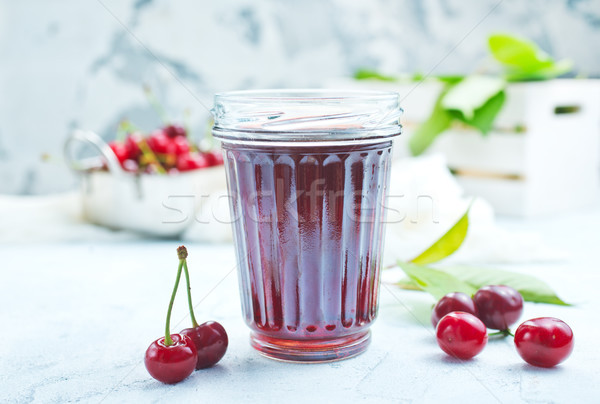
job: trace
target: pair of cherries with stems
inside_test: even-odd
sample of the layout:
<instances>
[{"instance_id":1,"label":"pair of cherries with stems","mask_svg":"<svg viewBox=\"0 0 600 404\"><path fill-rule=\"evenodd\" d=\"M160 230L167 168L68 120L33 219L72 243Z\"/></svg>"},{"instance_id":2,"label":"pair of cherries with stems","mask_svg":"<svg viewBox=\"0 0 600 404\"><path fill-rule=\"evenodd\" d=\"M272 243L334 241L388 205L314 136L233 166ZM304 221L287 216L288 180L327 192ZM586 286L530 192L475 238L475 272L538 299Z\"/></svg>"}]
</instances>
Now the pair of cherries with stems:
<instances>
[{"instance_id":1,"label":"pair of cherries with stems","mask_svg":"<svg viewBox=\"0 0 600 404\"><path fill-rule=\"evenodd\" d=\"M211 321L198 325L193 310L189 272L187 265L188 252L185 246L179 246L177 250L179 264L175 283L168 308L164 336L154 341L148 348L145 355L145 366L152 377L159 381L169 384L177 383L188 377L194 370L206 368L214 365L224 356L228 345L228 336L222 325L217 322ZM176 334L170 334L170 322L171 314L182 272L185 272L189 310L193 328L187 328Z\"/></svg>"}]
</instances>

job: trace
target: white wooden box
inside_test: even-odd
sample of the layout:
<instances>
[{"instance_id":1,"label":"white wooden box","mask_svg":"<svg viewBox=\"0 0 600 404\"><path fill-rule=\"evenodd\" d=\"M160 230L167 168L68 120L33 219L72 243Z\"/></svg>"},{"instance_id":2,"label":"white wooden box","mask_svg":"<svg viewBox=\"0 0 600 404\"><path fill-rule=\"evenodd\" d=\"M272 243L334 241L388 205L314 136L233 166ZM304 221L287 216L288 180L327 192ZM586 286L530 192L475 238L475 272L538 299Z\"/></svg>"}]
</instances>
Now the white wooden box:
<instances>
[{"instance_id":1,"label":"white wooden box","mask_svg":"<svg viewBox=\"0 0 600 404\"><path fill-rule=\"evenodd\" d=\"M468 194L482 197L489 201L500 214L527 216L550 214L600 203L600 80L557 79L549 81L510 84L506 90L506 101L494 124L494 130L484 137L477 131L458 125L440 135L427 153L441 152L446 156L449 167ZM429 114L442 86L438 83L406 84L346 80L331 82L333 86L398 91L403 101L405 134L403 142L407 142L413 131ZM407 154L407 149L399 154Z\"/></svg>"}]
</instances>

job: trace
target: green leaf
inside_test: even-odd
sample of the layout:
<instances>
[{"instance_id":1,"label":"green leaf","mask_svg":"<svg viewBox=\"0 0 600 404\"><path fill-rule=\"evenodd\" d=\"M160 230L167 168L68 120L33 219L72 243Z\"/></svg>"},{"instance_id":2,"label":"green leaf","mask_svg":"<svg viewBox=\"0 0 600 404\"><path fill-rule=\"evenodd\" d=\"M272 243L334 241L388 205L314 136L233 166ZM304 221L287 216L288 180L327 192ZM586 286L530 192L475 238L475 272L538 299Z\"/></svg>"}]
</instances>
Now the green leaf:
<instances>
[{"instance_id":1,"label":"green leaf","mask_svg":"<svg viewBox=\"0 0 600 404\"><path fill-rule=\"evenodd\" d=\"M463 292L470 296L474 294L476 290L473 286L444 271L424 266L403 262L398 262L399 266L416 285L423 290L431 294L437 300L451 292Z\"/></svg>"},{"instance_id":2,"label":"green leaf","mask_svg":"<svg viewBox=\"0 0 600 404\"><path fill-rule=\"evenodd\" d=\"M451 255L460 247L466 236L469 224L468 214L470 209L470 206L464 214L446 233L427 249L418 256L409 261L412 263L417 264L427 264L439 261Z\"/></svg>"},{"instance_id":3,"label":"green leaf","mask_svg":"<svg viewBox=\"0 0 600 404\"><path fill-rule=\"evenodd\" d=\"M396 81L396 78L391 76L387 76L379 73L373 70L365 69L360 69L355 72L354 77L357 80L366 80L371 79L391 82Z\"/></svg>"},{"instance_id":4,"label":"green leaf","mask_svg":"<svg viewBox=\"0 0 600 404\"><path fill-rule=\"evenodd\" d=\"M566 306L571 306L571 304L565 302L544 282L534 276L502 270L483 268L478 268L463 266L454 266L441 269L426 268L423 276L429 280L428 290L420 283L415 281L415 277L421 273L419 271L415 276L402 279L395 284L401 288L408 290L420 290L430 292L431 289L435 292L434 297L443 290L448 289L447 294L455 290L448 290L453 287L456 281L468 284L474 291L485 285L500 284L510 286L519 291L523 297L525 301L538 303L542 303ZM428 276L431 269L450 275L455 280L449 281L442 274L436 277ZM403 269L406 263L397 264ZM413 265L413 267L424 268L424 267ZM417 270L413 268L411 269L413 272Z\"/></svg>"},{"instance_id":5,"label":"green leaf","mask_svg":"<svg viewBox=\"0 0 600 404\"><path fill-rule=\"evenodd\" d=\"M506 96L504 90L506 82L502 79L484 76L473 76L465 79L450 89L442 100L443 107L447 109L449 114L454 118L463 122L479 130L481 133L486 134L491 130L494 120L501 109L504 103Z\"/></svg>"},{"instance_id":6,"label":"green leaf","mask_svg":"<svg viewBox=\"0 0 600 404\"><path fill-rule=\"evenodd\" d=\"M531 72L512 69L506 73L506 79L509 81L523 81L546 80L561 76L571 71L573 67L573 62L565 59L555 63L551 66Z\"/></svg>"},{"instance_id":7,"label":"green leaf","mask_svg":"<svg viewBox=\"0 0 600 404\"><path fill-rule=\"evenodd\" d=\"M523 297L525 301L569 306L569 304L560 299L552 289L543 281L533 276L504 270L471 267L467 266L453 266L442 269L443 271L450 274L477 289L486 285L505 285L510 286L519 291Z\"/></svg>"},{"instance_id":8,"label":"green leaf","mask_svg":"<svg viewBox=\"0 0 600 404\"><path fill-rule=\"evenodd\" d=\"M474 111L473 117L470 119L465 118L463 114L459 111L452 110L448 112L455 118L479 130L484 135L488 133L492 128L496 117L502 108L506 99L506 95L504 91L500 91L489 99L487 101L484 105Z\"/></svg>"},{"instance_id":9,"label":"green leaf","mask_svg":"<svg viewBox=\"0 0 600 404\"><path fill-rule=\"evenodd\" d=\"M446 93L452 86L447 84L445 88L440 94L437 99L431 114L428 119L421 124L413 134L409 141L409 147L412 155L417 156L423 153L433 142L437 136L449 128L453 118L441 105L441 101Z\"/></svg>"},{"instance_id":10,"label":"green leaf","mask_svg":"<svg viewBox=\"0 0 600 404\"><path fill-rule=\"evenodd\" d=\"M465 76L461 75L440 75L435 77L440 81L444 83L453 84L455 84L459 82L465 78Z\"/></svg>"},{"instance_id":11,"label":"green leaf","mask_svg":"<svg viewBox=\"0 0 600 404\"><path fill-rule=\"evenodd\" d=\"M495 59L505 65L506 70L506 79L510 81L545 80L560 76L572 70L573 65L571 61L567 60L562 60L556 63L551 57L532 42L505 34L495 34L490 36L488 41L490 50Z\"/></svg>"},{"instance_id":12,"label":"green leaf","mask_svg":"<svg viewBox=\"0 0 600 404\"><path fill-rule=\"evenodd\" d=\"M533 71L552 66L554 62L550 56L539 48L534 43L524 39L517 38L507 34L492 34L488 40L489 48L494 58L503 64L517 68L523 71Z\"/></svg>"},{"instance_id":13,"label":"green leaf","mask_svg":"<svg viewBox=\"0 0 600 404\"><path fill-rule=\"evenodd\" d=\"M402 279L401 279L395 283L395 285L403 289L408 290L423 291L413 279L406 277Z\"/></svg>"},{"instance_id":14,"label":"green leaf","mask_svg":"<svg viewBox=\"0 0 600 404\"><path fill-rule=\"evenodd\" d=\"M505 81L501 79L487 76L470 76L455 85L448 90L441 102L442 106L446 109L459 111L466 120L472 120L476 110L482 107L492 98L504 89L505 85Z\"/></svg>"},{"instance_id":15,"label":"green leaf","mask_svg":"<svg viewBox=\"0 0 600 404\"><path fill-rule=\"evenodd\" d=\"M411 79L413 81L423 81L428 78L427 77L427 76L422 73L418 72L414 72L416 73L412 74Z\"/></svg>"}]
</instances>

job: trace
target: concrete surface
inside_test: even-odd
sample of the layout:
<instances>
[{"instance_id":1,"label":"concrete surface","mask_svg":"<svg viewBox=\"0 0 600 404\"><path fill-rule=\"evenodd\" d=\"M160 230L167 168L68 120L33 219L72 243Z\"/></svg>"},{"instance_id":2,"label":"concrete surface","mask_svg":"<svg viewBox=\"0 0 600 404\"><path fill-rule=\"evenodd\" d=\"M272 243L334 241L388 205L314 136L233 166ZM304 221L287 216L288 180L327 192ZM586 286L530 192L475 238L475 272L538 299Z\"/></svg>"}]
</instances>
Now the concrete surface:
<instances>
[{"instance_id":1,"label":"concrete surface","mask_svg":"<svg viewBox=\"0 0 600 404\"><path fill-rule=\"evenodd\" d=\"M178 241L136 241L11 244L0 245L0 316L3 325L0 354L0 402L23 402L245 402L461 402L600 402L600 352L598 348L600 298L597 291L600 280L597 257L600 221L600 210L526 222L503 219L499 223L509 230L540 230L549 245L568 250L571 259L560 263L503 266L542 277L566 300L575 303L574 308L527 303L522 320L539 316L553 316L563 319L573 328L576 340L574 353L564 364L552 369L538 369L525 364L517 354L510 339L491 341L483 352L473 360L461 362L448 357L437 347L429 321L429 311L433 300L425 293L405 291L386 284L382 286L379 318L374 325L372 345L366 353L345 361L315 365L281 363L261 357L248 344L248 331L241 318L232 245L187 244L198 321L217 320L228 330L230 345L227 354L215 368L195 372L181 384L167 386L153 380L144 369L143 356L148 345L161 334L177 262L175 250ZM177 300L173 317L173 332L189 326L183 287Z\"/></svg>"}]
</instances>

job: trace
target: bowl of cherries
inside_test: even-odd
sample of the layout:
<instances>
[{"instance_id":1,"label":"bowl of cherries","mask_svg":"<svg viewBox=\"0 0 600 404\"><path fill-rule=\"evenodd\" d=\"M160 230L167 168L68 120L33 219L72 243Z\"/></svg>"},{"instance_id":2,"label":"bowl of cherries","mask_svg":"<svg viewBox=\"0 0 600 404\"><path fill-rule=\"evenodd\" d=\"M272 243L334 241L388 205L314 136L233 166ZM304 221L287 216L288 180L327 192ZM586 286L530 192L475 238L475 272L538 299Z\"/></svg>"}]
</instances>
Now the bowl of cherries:
<instances>
[{"instance_id":1,"label":"bowl of cherries","mask_svg":"<svg viewBox=\"0 0 600 404\"><path fill-rule=\"evenodd\" d=\"M170 237L179 235L193 222L203 200L208 200L211 194L226 187L223 157L220 150L201 150L189 139L187 131L182 126L169 124L147 134L132 130L124 134L121 140L112 141L107 143L94 132L79 130L74 131L65 143L65 157L71 168L81 174L83 213L88 221L111 228L131 230L155 236ZM89 158L74 158L77 145L95 149L95 153Z\"/></svg>"}]
</instances>

